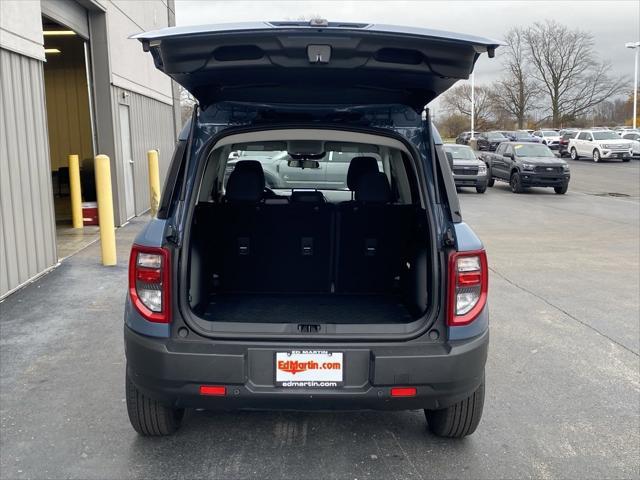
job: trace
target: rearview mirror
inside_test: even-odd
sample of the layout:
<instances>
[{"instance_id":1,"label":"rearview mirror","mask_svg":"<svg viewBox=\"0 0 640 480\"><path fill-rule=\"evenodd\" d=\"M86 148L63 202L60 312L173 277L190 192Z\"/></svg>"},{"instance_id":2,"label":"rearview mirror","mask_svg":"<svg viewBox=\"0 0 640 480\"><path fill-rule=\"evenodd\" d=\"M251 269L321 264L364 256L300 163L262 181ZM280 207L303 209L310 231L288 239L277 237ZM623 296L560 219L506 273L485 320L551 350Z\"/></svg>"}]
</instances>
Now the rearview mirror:
<instances>
[{"instance_id":1,"label":"rearview mirror","mask_svg":"<svg viewBox=\"0 0 640 480\"><path fill-rule=\"evenodd\" d=\"M307 168L312 169L317 169L321 167L319 161L303 159L305 160L289 160L287 163L289 167L294 168L298 168L303 169Z\"/></svg>"}]
</instances>

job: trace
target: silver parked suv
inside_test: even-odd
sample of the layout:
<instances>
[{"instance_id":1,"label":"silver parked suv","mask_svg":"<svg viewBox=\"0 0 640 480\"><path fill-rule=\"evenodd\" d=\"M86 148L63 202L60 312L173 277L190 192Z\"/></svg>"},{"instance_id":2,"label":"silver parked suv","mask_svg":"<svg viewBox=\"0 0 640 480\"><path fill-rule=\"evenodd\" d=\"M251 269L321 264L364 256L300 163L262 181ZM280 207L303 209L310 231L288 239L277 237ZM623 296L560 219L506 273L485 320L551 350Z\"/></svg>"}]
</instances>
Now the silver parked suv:
<instances>
[{"instance_id":1,"label":"silver parked suv","mask_svg":"<svg viewBox=\"0 0 640 480\"><path fill-rule=\"evenodd\" d=\"M475 187L478 193L485 193L488 181L486 164L477 158L471 148L465 145L460 145L446 144L443 147L449 161L456 187Z\"/></svg>"}]
</instances>

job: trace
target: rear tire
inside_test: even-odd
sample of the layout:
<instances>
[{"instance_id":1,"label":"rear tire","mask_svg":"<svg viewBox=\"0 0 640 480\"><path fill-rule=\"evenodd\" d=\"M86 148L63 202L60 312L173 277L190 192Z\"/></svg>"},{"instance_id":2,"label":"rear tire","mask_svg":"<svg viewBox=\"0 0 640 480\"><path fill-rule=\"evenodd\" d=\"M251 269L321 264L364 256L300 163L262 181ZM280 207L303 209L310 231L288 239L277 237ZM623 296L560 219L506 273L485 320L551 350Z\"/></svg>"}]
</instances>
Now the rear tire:
<instances>
[{"instance_id":1,"label":"rear tire","mask_svg":"<svg viewBox=\"0 0 640 480\"><path fill-rule=\"evenodd\" d=\"M577 155L577 150L574 148L572 148L570 154L571 159L574 160L578 160L579 158L578 153Z\"/></svg>"},{"instance_id":2,"label":"rear tire","mask_svg":"<svg viewBox=\"0 0 640 480\"><path fill-rule=\"evenodd\" d=\"M488 187L493 187L495 183L495 180L492 175L490 169L488 169L487 173L488 177L487 184Z\"/></svg>"},{"instance_id":3,"label":"rear tire","mask_svg":"<svg viewBox=\"0 0 640 480\"><path fill-rule=\"evenodd\" d=\"M476 430L482 416L485 390L484 378L477 390L469 397L455 404L443 409L437 410L425 410L425 414L429 430L434 434L441 437L456 438L462 438L471 434Z\"/></svg>"},{"instance_id":4,"label":"rear tire","mask_svg":"<svg viewBox=\"0 0 640 480\"><path fill-rule=\"evenodd\" d=\"M522 193L524 189L523 189L521 181L520 174L517 172L513 172L510 179L510 184L512 192L518 194Z\"/></svg>"},{"instance_id":5,"label":"rear tire","mask_svg":"<svg viewBox=\"0 0 640 480\"><path fill-rule=\"evenodd\" d=\"M126 377L126 399L128 415L132 426L141 436L166 436L175 433L178 429L184 415L184 410L169 407L149 398L139 391L132 381L127 372Z\"/></svg>"}]
</instances>

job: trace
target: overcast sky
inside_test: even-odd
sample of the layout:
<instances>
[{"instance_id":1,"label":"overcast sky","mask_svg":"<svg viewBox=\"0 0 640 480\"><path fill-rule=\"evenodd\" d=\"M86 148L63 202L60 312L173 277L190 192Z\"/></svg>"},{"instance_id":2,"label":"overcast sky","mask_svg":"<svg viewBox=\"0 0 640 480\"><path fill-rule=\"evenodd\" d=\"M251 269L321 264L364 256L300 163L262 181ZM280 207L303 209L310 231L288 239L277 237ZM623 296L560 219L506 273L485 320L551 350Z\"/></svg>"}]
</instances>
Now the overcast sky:
<instances>
[{"instance_id":1,"label":"overcast sky","mask_svg":"<svg viewBox=\"0 0 640 480\"><path fill-rule=\"evenodd\" d=\"M397 0L377 1L267 1L210 1L176 0L176 21L178 25L293 19L318 15L331 21L351 21L418 26L480 35L500 40L512 26L524 26L547 19L552 19L593 33L596 51L601 58L611 61L614 74L629 76L629 90L632 90L634 59L633 51L624 47L625 42L640 41L640 0L620 1L547 1L537 0L521 1L401 1ZM500 74L500 57L498 48L496 58L490 59L484 54L476 66L476 84L493 82Z\"/></svg>"}]
</instances>

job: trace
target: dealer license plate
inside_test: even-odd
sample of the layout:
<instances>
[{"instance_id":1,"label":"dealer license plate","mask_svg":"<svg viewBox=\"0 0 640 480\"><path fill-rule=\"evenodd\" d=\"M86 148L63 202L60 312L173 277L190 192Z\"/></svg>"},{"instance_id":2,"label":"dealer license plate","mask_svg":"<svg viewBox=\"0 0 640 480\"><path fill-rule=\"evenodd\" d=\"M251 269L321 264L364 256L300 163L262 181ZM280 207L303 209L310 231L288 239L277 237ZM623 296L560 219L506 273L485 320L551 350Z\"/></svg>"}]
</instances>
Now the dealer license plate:
<instances>
[{"instance_id":1,"label":"dealer license plate","mask_svg":"<svg viewBox=\"0 0 640 480\"><path fill-rule=\"evenodd\" d=\"M275 382L277 387L324 388L330 388L342 386L344 365L342 352L317 351L313 350L299 350L284 352L276 352L275 359Z\"/></svg>"}]
</instances>

